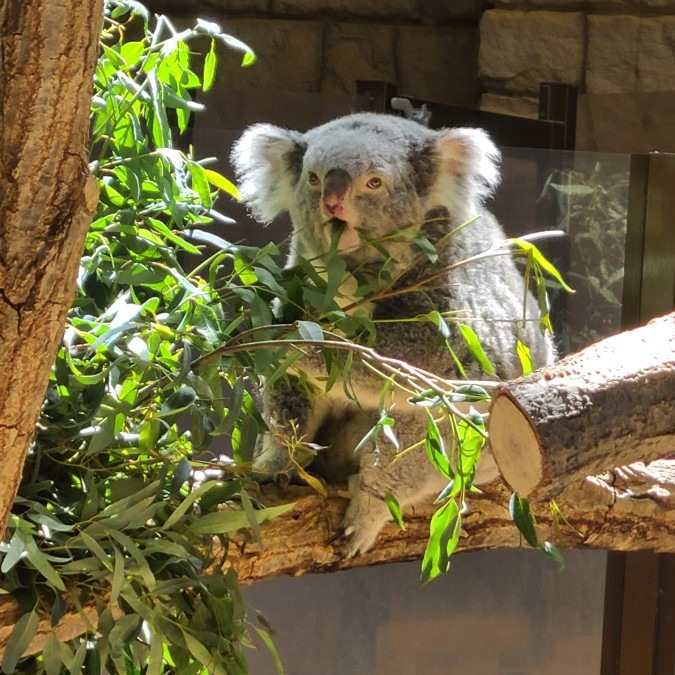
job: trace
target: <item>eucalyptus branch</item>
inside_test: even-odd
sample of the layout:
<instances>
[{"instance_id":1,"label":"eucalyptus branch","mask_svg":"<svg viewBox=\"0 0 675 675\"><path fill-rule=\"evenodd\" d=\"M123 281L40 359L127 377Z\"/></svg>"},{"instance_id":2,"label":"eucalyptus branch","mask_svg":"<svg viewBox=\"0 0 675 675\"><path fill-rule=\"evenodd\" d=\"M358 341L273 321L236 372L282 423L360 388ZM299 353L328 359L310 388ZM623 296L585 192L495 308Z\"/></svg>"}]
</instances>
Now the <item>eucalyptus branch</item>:
<instances>
[{"instance_id":1,"label":"eucalyptus branch","mask_svg":"<svg viewBox=\"0 0 675 675\"><path fill-rule=\"evenodd\" d=\"M395 376L400 375L410 384L421 382L428 386L426 388L441 396L448 391L460 386L474 385L489 388L498 386L499 382L482 380L451 380L440 378L432 373L401 360L384 356L372 348L354 343L345 339L325 340L314 340L298 338L284 339L263 340L258 342L241 344L227 344L206 355L197 358L193 363L194 368L199 368L212 364L215 360L226 356L244 352L281 347L302 350L303 347L320 348L353 352L359 354L364 360L377 365L388 370ZM391 376L384 378L390 380Z\"/></svg>"}]
</instances>

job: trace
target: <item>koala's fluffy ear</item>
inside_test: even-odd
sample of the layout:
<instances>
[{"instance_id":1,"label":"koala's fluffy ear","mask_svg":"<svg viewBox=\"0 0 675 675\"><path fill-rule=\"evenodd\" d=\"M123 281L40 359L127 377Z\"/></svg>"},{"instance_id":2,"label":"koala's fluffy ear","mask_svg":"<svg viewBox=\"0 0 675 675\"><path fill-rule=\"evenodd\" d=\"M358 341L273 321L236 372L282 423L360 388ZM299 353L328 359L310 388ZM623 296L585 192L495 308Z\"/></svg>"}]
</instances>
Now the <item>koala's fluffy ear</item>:
<instances>
[{"instance_id":1,"label":"koala's fluffy ear","mask_svg":"<svg viewBox=\"0 0 675 675\"><path fill-rule=\"evenodd\" d=\"M243 201L248 205L254 217L263 222L269 222L282 212L289 210L295 186L300 176L306 144L301 133L284 129L270 124L257 124L248 128L234 145L230 158L236 174Z\"/></svg>"},{"instance_id":2,"label":"koala's fluffy ear","mask_svg":"<svg viewBox=\"0 0 675 675\"><path fill-rule=\"evenodd\" d=\"M485 132L479 129L468 128L444 129L439 132L436 147L441 164L440 179L444 186L446 194L451 194L454 204L475 205L480 203L494 191L500 181L499 168L500 152Z\"/></svg>"}]
</instances>

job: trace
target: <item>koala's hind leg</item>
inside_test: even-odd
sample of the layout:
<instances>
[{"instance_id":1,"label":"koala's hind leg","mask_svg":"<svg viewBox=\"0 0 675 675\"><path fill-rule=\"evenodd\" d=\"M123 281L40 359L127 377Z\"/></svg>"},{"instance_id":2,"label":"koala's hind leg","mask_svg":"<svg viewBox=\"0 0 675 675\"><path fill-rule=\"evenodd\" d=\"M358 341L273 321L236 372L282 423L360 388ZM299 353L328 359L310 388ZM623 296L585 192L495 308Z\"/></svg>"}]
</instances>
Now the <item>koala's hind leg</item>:
<instances>
[{"instance_id":1,"label":"koala's hind leg","mask_svg":"<svg viewBox=\"0 0 675 675\"><path fill-rule=\"evenodd\" d=\"M379 436L377 456L371 447L362 450L359 472L350 477L349 485L352 496L341 527L349 538L347 553L350 558L371 548L384 525L392 519L384 499L388 491L395 496L402 508L432 501L448 482L432 467L421 444L397 458L399 451L385 436ZM425 439L426 427L426 416L418 412L397 416L395 429L401 451Z\"/></svg>"}]
</instances>

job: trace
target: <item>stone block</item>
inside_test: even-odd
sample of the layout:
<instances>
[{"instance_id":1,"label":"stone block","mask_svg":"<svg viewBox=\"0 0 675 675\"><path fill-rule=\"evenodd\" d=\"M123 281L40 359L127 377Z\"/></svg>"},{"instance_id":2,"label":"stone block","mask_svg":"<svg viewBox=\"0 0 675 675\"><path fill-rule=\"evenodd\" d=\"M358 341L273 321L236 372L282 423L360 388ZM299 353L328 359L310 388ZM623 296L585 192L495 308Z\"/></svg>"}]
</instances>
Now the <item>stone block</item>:
<instances>
[{"instance_id":1,"label":"stone block","mask_svg":"<svg viewBox=\"0 0 675 675\"><path fill-rule=\"evenodd\" d=\"M675 16L664 16L645 19L640 20L640 28L637 61L637 90L643 92L669 92L675 90Z\"/></svg>"},{"instance_id":2,"label":"stone block","mask_svg":"<svg viewBox=\"0 0 675 675\"><path fill-rule=\"evenodd\" d=\"M432 2L419 3L422 5L422 22L431 22L446 21L461 18L479 18L482 13L488 6L487 0L435 0Z\"/></svg>"},{"instance_id":3,"label":"stone block","mask_svg":"<svg viewBox=\"0 0 675 675\"><path fill-rule=\"evenodd\" d=\"M271 11L276 15L344 17L403 18L419 18L418 3L414 0L387 0L387 2L365 2L361 0L271 0Z\"/></svg>"},{"instance_id":4,"label":"stone block","mask_svg":"<svg viewBox=\"0 0 675 675\"><path fill-rule=\"evenodd\" d=\"M594 94L607 94L627 92L664 92L673 90L675 81L675 16L667 16L644 18L625 16L601 16L589 17L589 32L587 82L587 92Z\"/></svg>"},{"instance_id":5,"label":"stone block","mask_svg":"<svg viewBox=\"0 0 675 675\"><path fill-rule=\"evenodd\" d=\"M228 49L221 49L217 77L218 83L232 89L268 89L272 90L318 92L320 88L323 35L323 25L318 22L308 22L260 19L238 19L222 23L223 30L242 40L253 49L257 57L256 63L246 68L241 68L238 53Z\"/></svg>"},{"instance_id":6,"label":"stone block","mask_svg":"<svg viewBox=\"0 0 675 675\"><path fill-rule=\"evenodd\" d=\"M478 34L477 26L460 25L441 27L399 27L396 49L396 60L397 80L401 94L417 98L471 107L476 107L478 92L477 66Z\"/></svg>"},{"instance_id":7,"label":"stone block","mask_svg":"<svg viewBox=\"0 0 675 675\"><path fill-rule=\"evenodd\" d=\"M355 94L355 80L360 79L395 81L397 77L394 58L395 48L395 27L390 25L337 23L326 26L323 71L321 90L328 93L344 93Z\"/></svg>"},{"instance_id":8,"label":"stone block","mask_svg":"<svg viewBox=\"0 0 675 675\"><path fill-rule=\"evenodd\" d=\"M583 81L585 33L585 15L580 12L563 12L488 10L483 15L480 26L480 76L483 83L490 92L538 93L540 82L554 82L563 84L578 85Z\"/></svg>"},{"instance_id":9,"label":"stone block","mask_svg":"<svg viewBox=\"0 0 675 675\"><path fill-rule=\"evenodd\" d=\"M208 15L217 15L224 16L244 12L269 12L271 0L202 0L198 3L181 0L147 0L146 4L151 11L175 16L188 14L192 16L206 17Z\"/></svg>"},{"instance_id":10,"label":"stone block","mask_svg":"<svg viewBox=\"0 0 675 675\"><path fill-rule=\"evenodd\" d=\"M634 91L637 83L637 68L641 22L638 17L624 16L591 16L588 20L588 43L586 85L586 93L599 94L618 93L624 91Z\"/></svg>"},{"instance_id":11,"label":"stone block","mask_svg":"<svg viewBox=\"0 0 675 675\"><path fill-rule=\"evenodd\" d=\"M519 96L507 96L491 94L485 94L481 95L480 105L480 109L484 111L534 119L538 119L538 110L539 102L538 98Z\"/></svg>"}]
</instances>

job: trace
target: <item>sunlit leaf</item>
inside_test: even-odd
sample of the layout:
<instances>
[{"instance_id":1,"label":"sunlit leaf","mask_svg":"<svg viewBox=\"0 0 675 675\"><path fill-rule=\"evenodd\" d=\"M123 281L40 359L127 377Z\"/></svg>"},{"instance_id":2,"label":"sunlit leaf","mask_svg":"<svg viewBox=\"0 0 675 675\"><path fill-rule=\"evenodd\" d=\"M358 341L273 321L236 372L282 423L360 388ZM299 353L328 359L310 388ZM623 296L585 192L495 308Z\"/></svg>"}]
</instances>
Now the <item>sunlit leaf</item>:
<instances>
[{"instance_id":1,"label":"sunlit leaf","mask_svg":"<svg viewBox=\"0 0 675 675\"><path fill-rule=\"evenodd\" d=\"M434 467L445 477L449 480L453 478L453 472L450 466L450 463L445 451L444 444L437 425L430 412L428 418L426 439L425 440L425 449L428 457Z\"/></svg>"},{"instance_id":2,"label":"sunlit leaf","mask_svg":"<svg viewBox=\"0 0 675 675\"><path fill-rule=\"evenodd\" d=\"M394 495L390 492L386 492L384 499L387 506L392 517L399 528L403 530L405 526L402 515L400 506L397 500Z\"/></svg>"},{"instance_id":3,"label":"sunlit leaf","mask_svg":"<svg viewBox=\"0 0 675 675\"><path fill-rule=\"evenodd\" d=\"M215 48L215 41L212 39L209 51L205 57L204 63L203 86L203 90L206 92L210 90L214 85L217 61L217 56Z\"/></svg>"},{"instance_id":4,"label":"sunlit leaf","mask_svg":"<svg viewBox=\"0 0 675 675\"><path fill-rule=\"evenodd\" d=\"M442 574L446 573L450 566L450 557L456 548L461 530L460 510L455 499L445 502L435 513L430 524L430 536L422 563L421 583L425 584Z\"/></svg>"},{"instance_id":5,"label":"sunlit leaf","mask_svg":"<svg viewBox=\"0 0 675 675\"><path fill-rule=\"evenodd\" d=\"M311 474L299 465L298 464L295 468L298 474L298 477L309 485L316 492L324 497L328 495L325 487L321 480Z\"/></svg>"},{"instance_id":6,"label":"sunlit leaf","mask_svg":"<svg viewBox=\"0 0 675 675\"><path fill-rule=\"evenodd\" d=\"M235 199L240 200L241 196L236 186L224 176L217 172L209 169L204 169L204 174L209 183L228 194Z\"/></svg>"},{"instance_id":7,"label":"sunlit leaf","mask_svg":"<svg viewBox=\"0 0 675 675\"><path fill-rule=\"evenodd\" d=\"M486 354L474 330L468 325L459 323L458 326L471 352L478 362L482 370L487 374L494 375L494 368Z\"/></svg>"},{"instance_id":8,"label":"sunlit leaf","mask_svg":"<svg viewBox=\"0 0 675 675\"><path fill-rule=\"evenodd\" d=\"M519 340L518 339L516 346L517 353L521 366L523 375L527 375L533 372L533 365L530 351L526 344Z\"/></svg>"}]
</instances>

